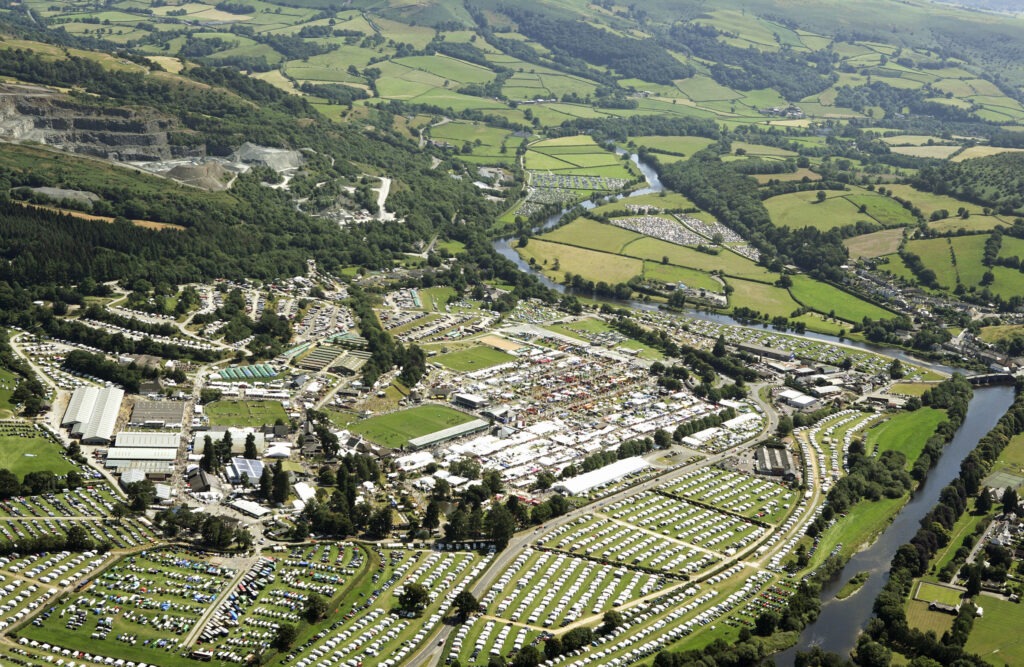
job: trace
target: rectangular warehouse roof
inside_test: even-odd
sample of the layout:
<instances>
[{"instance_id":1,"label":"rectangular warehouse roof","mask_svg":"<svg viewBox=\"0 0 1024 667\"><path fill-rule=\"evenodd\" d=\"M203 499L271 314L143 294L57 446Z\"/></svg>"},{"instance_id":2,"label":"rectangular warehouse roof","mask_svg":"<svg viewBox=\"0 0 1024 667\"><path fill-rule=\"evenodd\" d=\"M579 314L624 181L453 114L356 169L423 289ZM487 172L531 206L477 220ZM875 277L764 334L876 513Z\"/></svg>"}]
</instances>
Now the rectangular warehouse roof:
<instances>
[{"instance_id":1,"label":"rectangular warehouse roof","mask_svg":"<svg viewBox=\"0 0 1024 667\"><path fill-rule=\"evenodd\" d=\"M183 420L184 402L167 400L153 401L146 401L139 401L134 405L129 423L132 426L180 427Z\"/></svg>"},{"instance_id":2,"label":"rectangular warehouse roof","mask_svg":"<svg viewBox=\"0 0 1024 667\"><path fill-rule=\"evenodd\" d=\"M409 439L409 445L414 448L419 448L432 446L438 444L460 437L472 434L488 428L490 423L479 419L475 419L465 423L444 429L422 436L415 438Z\"/></svg>"},{"instance_id":3,"label":"rectangular warehouse roof","mask_svg":"<svg viewBox=\"0 0 1024 667\"><path fill-rule=\"evenodd\" d=\"M62 426L70 426L73 434L80 434L82 442L105 443L110 441L124 395L123 389L116 387L79 387L74 393L62 421Z\"/></svg>"},{"instance_id":4,"label":"rectangular warehouse roof","mask_svg":"<svg viewBox=\"0 0 1024 667\"><path fill-rule=\"evenodd\" d=\"M258 454L262 455L267 448L266 435L251 428L247 429L231 428L226 430L231 434L231 453L235 455L243 455L245 440L251 432L254 436L255 446ZM195 431L193 439L193 454L204 454L205 446L205 439L208 435L214 443L220 441L224 438L225 430L212 430L208 431Z\"/></svg>"},{"instance_id":5,"label":"rectangular warehouse roof","mask_svg":"<svg viewBox=\"0 0 1024 667\"><path fill-rule=\"evenodd\" d=\"M107 459L108 463L113 460L157 461L174 461L177 456L178 448L128 447L111 447L108 451Z\"/></svg>"},{"instance_id":6,"label":"rectangular warehouse roof","mask_svg":"<svg viewBox=\"0 0 1024 667\"><path fill-rule=\"evenodd\" d=\"M626 477L650 466L648 462L641 457L630 457L615 462L611 464L584 474L561 481L554 485L554 490L567 495L581 495L593 489Z\"/></svg>"},{"instance_id":7,"label":"rectangular warehouse roof","mask_svg":"<svg viewBox=\"0 0 1024 667\"><path fill-rule=\"evenodd\" d=\"M180 443L180 435L176 433L152 432L142 432L122 431L117 434L115 438L115 447L120 448L132 447L145 448L177 448Z\"/></svg>"}]
</instances>

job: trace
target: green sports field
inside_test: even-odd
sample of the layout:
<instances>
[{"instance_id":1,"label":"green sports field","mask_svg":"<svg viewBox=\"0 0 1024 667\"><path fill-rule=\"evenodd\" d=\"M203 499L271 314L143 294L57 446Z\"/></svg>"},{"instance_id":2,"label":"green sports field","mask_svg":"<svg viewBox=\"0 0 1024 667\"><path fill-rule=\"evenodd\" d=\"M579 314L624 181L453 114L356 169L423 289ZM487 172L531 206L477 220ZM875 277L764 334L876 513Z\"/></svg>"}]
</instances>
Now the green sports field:
<instances>
[{"instance_id":1,"label":"green sports field","mask_svg":"<svg viewBox=\"0 0 1024 667\"><path fill-rule=\"evenodd\" d=\"M424 405L401 411L372 417L349 426L351 431L364 436L375 443L393 448L398 448L407 445L408 440L474 420L473 416L445 406L435 405Z\"/></svg>"},{"instance_id":2,"label":"green sports field","mask_svg":"<svg viewBox=\"0 0 1024 667\"><path fill-rule=\"evenodd\" d=\"M36 435L30 424L19 422L5 422L0 425L0 468L8 469L19 478L23 478L26 473L38 471L49 471L62 476L76 467L63 457L60 445L43 436ZM16 424L15 427L7 428L11 424Z\"/></svg>"},{"instance_id":3,"label":"green sports field","mask_svg":"<svg viewBox=\"0 0 1024 667\"><path fill-rule=\"evenodd\" d=\"M486 368L515 360L513 356L501 351L484 345L480 345L461 350L440 355L432 358L433 361L453 370L465 372Z\"/></svg>"},{"instance_id":4,"label":"green sports field","mask_svg":"<svg viewBox=\"0 0 1024 667\"><path fill-rule=\"evenodd\" d=\"M287 416L282 405L279 401L216 401L205 406L205 412L211 424L217 426L256 427L274 424L278 419L287 420Z\"/></svg>"}]
</instances>

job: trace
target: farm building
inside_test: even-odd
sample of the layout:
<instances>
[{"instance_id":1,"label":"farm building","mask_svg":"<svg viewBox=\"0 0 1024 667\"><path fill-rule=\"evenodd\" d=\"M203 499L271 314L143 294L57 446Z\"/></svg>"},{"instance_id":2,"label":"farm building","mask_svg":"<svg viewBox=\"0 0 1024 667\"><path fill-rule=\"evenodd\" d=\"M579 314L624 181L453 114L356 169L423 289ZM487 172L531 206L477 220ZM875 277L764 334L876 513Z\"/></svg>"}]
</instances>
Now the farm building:
<instances>
[{"instance_id":1,"label":"farm building","mask_svg":"<svg viewBox=\"0 0 1024 667\"><path fill-rule=\"evenodd\" d=\"M757 463L757 472L761 474L775 476L790 476L794 475L791 461L788 453L785 449L777 448L761 447L757 449L755 456Z\"/></svg>"},{"instance_id":2,"label":"farm building","mask_svg":"<svg viewBox=\"0 0 1024 667\"><path fill-rule=\"evenodd\" d=\"M184 403L176 401L147 401L138 401L133 407L128 426L146 428L181 428L183 423Z\"/></svg>"},{"instance_id":3,"label":"farm building","mask_svg":"<svg viewBox=\"0 0 1024 667\"><path fill-rule=\"evenodd\" d=\"M574 496L582 495L594 489L622 479L650 466L650 464L641 457L630 457L581 475L560 481L553 486L554 490L565 495Z\"/></svg>"},{"instance_id":4,"label":"farm building","mask_svg":"<svg viewBox=\"0 0 1024 667\"><path fill-rule=\"evenodd\" d=\"M434 446L458 438L474 434L489 429L489 423L480 419L476 419L471 421L444 429L422 436L410 439L408 444L414 449L419 449Z\"/></svg>"},{"instance_id":5,"label":"farm building","mask_svg":"<svg viewBox=\"0 0 1024 667\"><path fill-rule=\"evenodd\" d=\"M84 444L109 444L125 392L118 387L80 387L74 392L64 416L61 425L68 428L71 436L80 438Z\"/></svg>"},{"instance_id":6,"label":"farm building","mask_svg":"<svg viewBox=\"0 0 1024 667\"><path fill-rule=\"evenodd\" d=\"M146 448L178 448L180 441L180 435L176 433L121 431L114 438L115 448L133 447Z\"/></svg>"}]
</instances>

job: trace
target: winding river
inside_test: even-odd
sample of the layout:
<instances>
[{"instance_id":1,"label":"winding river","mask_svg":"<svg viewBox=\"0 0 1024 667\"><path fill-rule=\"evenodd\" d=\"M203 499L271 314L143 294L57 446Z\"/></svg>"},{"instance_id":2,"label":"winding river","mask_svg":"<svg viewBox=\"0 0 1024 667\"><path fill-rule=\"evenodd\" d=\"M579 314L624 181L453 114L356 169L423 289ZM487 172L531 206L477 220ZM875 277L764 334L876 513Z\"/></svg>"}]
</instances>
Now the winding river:
<instances>
[{"instance_id":1,"label":"winding river","mask_svg":"<svg viewBox=\"0 0 1024 667\"><path fill-rule=\"evenodd\" d=\"M872 615L873 601L884 584L891 559L899 547L910 540L917 531L920 519L934 506L943 487L956 477L961 462L982 436L990 430L1013 402L1013 387L993 386L976 389L963 424L946 448L925 482L896 516L893 521L871 546L853 556L847 565L821 592L822 606L820 617L802 632L797 645L775 657L779 667L793 665L796 652L815 646L844 655L853 650L858 635ZM824 334L809 332L798 336L886 355L946 373L957 370L950 367L914 358L902 350L847 340ZM550 288L565 293L568 288L549 279L522 259L513 246L515 239L511 237L493 241L496 251L517 265L518 269L532 274ZM648 185L625 196L633 196L661 192L664 188L655 170L634 154L630 156L646 179ZM841 601L834 598L836 592L857 573L866 570L872 574L858 593ZM748 326L727 315L690 310L687 316L721 323ZM623 302L611 302L643 310L654 310L658 306L640 301L631 300ZM533 231L538 232L556 225L565 210L547 219ZM588 210L599 205L587 200L581 205Z\"/></svg>"},{"instance_id":2,"label":"winding river","mask_svg":"<svg viewBox=\"0 0 1024 667\"><path fill-rule=\"evenodd\" d=\"M787 331L786 335L795 336L863 350L895 358L949 375L957 370L948 366L915 358L904 350L844 339L828 334L809 332L798 334ZM570 293L571 289L552 280L533 267L519 255L514 246L518 237L506 237L494 240L492 245L499 254L511 261L522 271L532 274L543 284L561 293ZM665 189L653 167L639 159L639 155L631 154L630 158L646 179L646 187L635 190L624 196L631 197L661 192ZM769 325L753 325L748 322L741 322L728 315L687 308L687 316L697 319L752 328L757 327L769 329ZM658 310L657 304L632 299L624 301L601 299L610 303L635 309L651 311ZM531 231L537 233L555 226L568 209L564 209L560 212L552 215ZM580 204L585 210L590 210L603 203L586 200ZM580 295L591 299L594 295L588 293ZM621 155L626 153L620 148L615 151ZM607 198L611 200L623 197L618 195Z\"/></svg>"},{"instance_id":3,"label":"winding river","mask_svg":"<svg viewBox=\"0 0 1024 667\"><path fill-rule=\"evenodd\" d=\"M891 559L900 546L908 542L917 532L920 520L936 503L942 489L958 475L960 463L1014 402L1014 388L1006 385L976 388L963 424L945 449L924 483L896 516L893 521L870 547L854 555L840 573L823 588L821 613L816 622L804 629L796 646L775 656L778 667L793 665L796 652L815 646L846 656L854 647L859 633L871 617L874 600L886 582ZM843 600L837 600L834 596L846 582L862 571L870 572L870 578L857 593Z\"/></svg>"}]
</instances>

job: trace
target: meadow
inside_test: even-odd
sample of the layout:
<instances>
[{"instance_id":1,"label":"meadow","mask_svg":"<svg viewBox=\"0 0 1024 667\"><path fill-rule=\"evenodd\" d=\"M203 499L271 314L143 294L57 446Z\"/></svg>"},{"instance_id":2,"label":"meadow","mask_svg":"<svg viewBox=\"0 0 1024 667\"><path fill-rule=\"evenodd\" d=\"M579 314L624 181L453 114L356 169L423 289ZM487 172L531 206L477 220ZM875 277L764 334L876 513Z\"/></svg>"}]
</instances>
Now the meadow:
<instances>
[{"instance_id":1,"label":"meadow","mask_svg":"<svg viewBox=\"0 0 1024 667\"><path fill-rule=\"evenodd\" d=\"M31 424L19 421L0 421L0 468L7 469L22 479L26 473L38 471L50 471L58 475L62 475L78 467L63 456L63 450L60 445L44 435Z\"/></svg>"},{"instance_id":2,"label":"meadow","mask_svg":"<svg viewBox=\"0 0 1024 667\"><path fill-rule=\"evenodd\" d=\"M827 314L834 312L835 316L850 322L861 322L865 317L878 320L894 317L894 313L879 307L842 290L804 275L791 276L792 284L789 291L797 302L820 313Z\"/></svg>"},{"instance_id":3,"label":"meadow","mask_svg":"<svg viewBox=\"0 0 1024 667\"><path fill-rule=\"evenodd\" d=\"M848 250L851 258L872 258L896 253L903 238L903 229L895 228L848 238L844 240L844 244Z\"/></svg>"},{"instance_id":4,"label":"meadow","mask_svg":"<svg viewBox=\"0 0 1024 667\"><path fill-rule=\"evenodd\" d=\"M946 416L943 410L931 408L922 408L916 411L898 413L869 431L866 439L867 451L872 452L877 446L878 452L895 451L903 453L907 458L907 468L909 469L920 454L926 442L931 436L940 422L944 421Z\"/></svg>"}]
</instances>

